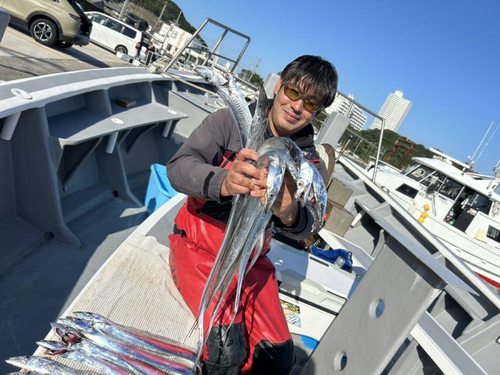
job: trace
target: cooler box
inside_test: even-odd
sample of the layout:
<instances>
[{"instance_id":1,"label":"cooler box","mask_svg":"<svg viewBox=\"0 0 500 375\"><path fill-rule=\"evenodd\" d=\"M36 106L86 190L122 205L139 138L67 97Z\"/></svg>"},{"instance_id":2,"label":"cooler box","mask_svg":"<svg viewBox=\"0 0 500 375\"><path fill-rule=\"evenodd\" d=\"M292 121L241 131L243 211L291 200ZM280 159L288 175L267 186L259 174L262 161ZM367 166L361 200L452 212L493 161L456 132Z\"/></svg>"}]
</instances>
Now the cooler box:
<instances>
[{"instance_id":1,"label":"cooler box","mask_svg":"<svg viewBox=\"0 0 500 375\"><path fill-rule=\"evenodd\" d=\"M337 266L304 251L300 251L273 238L271 242L271 251L266 255L274 265L279 286L279 295L282 307L291 334L299 335L306 348L313 349L340 310L352 291L359 281L355 275L341 269Z\"/></svg>"},{"instance_id":2,"label":"cooler box","mask_svg":"<svg viewBox=\"0 0 500 375\"><path fill-rule=\"evenodd\" d=\"M147 213L150 214L155 211L170 199L177 194L170 184L166 174L166 166L158 164L153 164L151 167L151 173L145 197L145 204L147 208Z\"/></svg>"}]
</instances>

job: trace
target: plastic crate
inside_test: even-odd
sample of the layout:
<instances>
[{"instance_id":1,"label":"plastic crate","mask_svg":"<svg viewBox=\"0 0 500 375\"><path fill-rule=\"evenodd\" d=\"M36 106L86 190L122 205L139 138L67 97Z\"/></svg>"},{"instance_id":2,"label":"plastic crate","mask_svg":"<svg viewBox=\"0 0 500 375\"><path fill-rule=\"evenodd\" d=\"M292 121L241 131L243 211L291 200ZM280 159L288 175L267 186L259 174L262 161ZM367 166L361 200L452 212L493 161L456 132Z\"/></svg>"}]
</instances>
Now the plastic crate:
<instances>
[{"instance_id":1,"label":"plastic crate","mask_svg":"<svg viewBox=\"0 0 500 375\"><path fill-rule=\"evenodd\" d=\"M147 213L151 214L178 193L171 186L166 173L166 166L158 164L153 164L151 167L151 173L145 197L145 204L147 208Z\"/></svg>"}]
</instances>

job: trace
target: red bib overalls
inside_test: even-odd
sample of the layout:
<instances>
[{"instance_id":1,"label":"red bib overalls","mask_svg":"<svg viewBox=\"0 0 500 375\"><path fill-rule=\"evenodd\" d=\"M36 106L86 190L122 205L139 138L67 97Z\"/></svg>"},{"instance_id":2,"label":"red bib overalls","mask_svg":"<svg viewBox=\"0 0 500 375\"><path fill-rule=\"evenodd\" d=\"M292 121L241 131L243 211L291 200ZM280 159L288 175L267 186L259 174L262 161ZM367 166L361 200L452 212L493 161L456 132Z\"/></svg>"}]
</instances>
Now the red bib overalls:
<instances>
[{"instance_id":1,"label":"red bib overalls","mask_svg":"<svg viewBox=\"0 0 500 375\"><path fill-rule=\"evenodd\" d=\"M275 268L265 254L270 250L271 231L267 231L262 254L243 280L240 305L237 315L229 332L224 331L231 321L234 309L234 298L237 276L232 282L211 332L205 334L207 344L204 348L202 358L204 373L215 374L235 374L242 373L265 374L288 374L292 368L295 360L293 344L279 299ZM226 225L200 211L205 204L206 200L189 197L186 203L179 212L175 221L178 234L170 235L170 266L175 283L193 314L197 317L202 293L223 239ZM208 308L203 321L207 330L215 301ZM221 331L226 339L221 341ZM225 167L229 167L230 163L226 163Z\"/></svg>"}]
</instances>

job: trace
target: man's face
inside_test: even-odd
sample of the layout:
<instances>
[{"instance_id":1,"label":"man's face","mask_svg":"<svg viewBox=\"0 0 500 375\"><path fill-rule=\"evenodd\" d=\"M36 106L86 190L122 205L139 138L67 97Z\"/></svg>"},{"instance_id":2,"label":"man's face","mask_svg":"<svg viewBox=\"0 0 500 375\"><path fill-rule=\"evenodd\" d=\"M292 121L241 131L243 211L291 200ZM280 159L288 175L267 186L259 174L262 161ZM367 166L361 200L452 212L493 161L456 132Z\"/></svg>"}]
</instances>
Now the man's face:
<instances>
[{"instance_id":1,"label":"man's face","mask_svg":"<svg viewBox=\"0 0 500 375\"><path fill-rule=\"evenodd\" d=\"M275 98L270 113L270 118L269 118L271 129L276 136L290 136L298 132L310 123L315 116L316 113L310 112L304 108L302 98L294 101L289 98L285 95L281 78L274 89ZM309 93L304 93L304 97L308 97ZM295 85L301 88L300 84Z\"/></svg>"}]
</instances>

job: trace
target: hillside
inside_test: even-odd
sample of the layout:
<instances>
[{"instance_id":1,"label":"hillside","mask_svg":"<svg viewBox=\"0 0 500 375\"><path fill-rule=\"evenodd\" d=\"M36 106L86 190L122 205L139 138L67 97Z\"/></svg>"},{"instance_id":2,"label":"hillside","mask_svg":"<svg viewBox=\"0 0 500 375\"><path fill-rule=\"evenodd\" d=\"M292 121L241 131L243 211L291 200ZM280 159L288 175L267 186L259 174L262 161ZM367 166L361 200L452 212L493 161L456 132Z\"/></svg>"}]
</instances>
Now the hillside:
<instances>
[{"instance_id":1,"label":"hillside","mask_svg":"<svg viewBox=\"0 0 500 375\"><path fill-rule=\"evenodd\" d=\"M162 15L161 21L165 22L174 21L179 17L178 24L179 22L179 27L191 33L196 32L196 27L194 27L188 22L175 2L171 1L165 2L165 0L133 0L129 2L127 10L134 15L134 18L139 18L146 21L151 27L155 27L157 25L157 31L159 30L158 18L166 2L165 10ZM104 2L107 4L111 3L115 4L118 9L120 9L124 2L124 0L109 0ZM88 8L93 5L87 2L84 7L89 9L85 10L96 10Z\"/></svg>"},{"instance_id":2,"label":"hillside","mask_svg":"<svg viewBox=\"0 0 500 375\"><path fill-rule=\"evenodd\" d=\"M133 5L134 13L138 13L137 8L142 8L147 11L152 15L147 17L141 16L141 17L145 18L151 26L155 25L162 10L164 5L166 4L164 12L162 16L161 21L166 22L171 21L175 21L180 14L181 10L175 2L171 1L165 2L165 0L134 0L130 2L134 4ZM186 19L182 13L179 18L179 27L189 32L189 33L193 33L196 31L196 27L193 27Z\"/></svg>"},{"instance_id":3,"label":"hillside","mask_svg":"<svg viewBox=\"0 0 500 375\"><path fill-rule=\"evenodd\" d=\"M349 150L357 155L363 162L368 162L370 156L376 156L376 147L378 144L380 133L380 129L358 131L350 127L349 127L341 139L340 144L344 146L350 135L354 135L346 150ZM383 154L381 154L381 160L385 161L393 149L396 142L400 139L407 140L407 138L397 133L390 130L385 130L382 145ZM414 149L405 162L402 167L403 168L413 163L411 158L420 156L425 157L433 157L434 154L421 144L415 144ZM396 167L398 167L408 151L407 149L398 147L392 155L388 163ZM357 136L361 137L366 141L360 141ZM371 146L368 142L372 144Z\"/></svg>"}]
</instances>

